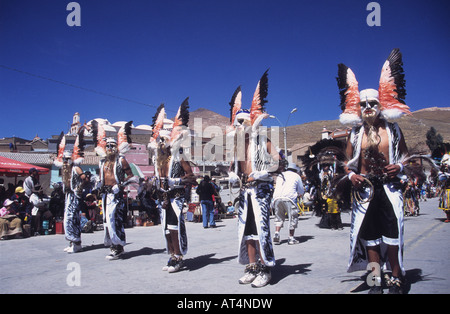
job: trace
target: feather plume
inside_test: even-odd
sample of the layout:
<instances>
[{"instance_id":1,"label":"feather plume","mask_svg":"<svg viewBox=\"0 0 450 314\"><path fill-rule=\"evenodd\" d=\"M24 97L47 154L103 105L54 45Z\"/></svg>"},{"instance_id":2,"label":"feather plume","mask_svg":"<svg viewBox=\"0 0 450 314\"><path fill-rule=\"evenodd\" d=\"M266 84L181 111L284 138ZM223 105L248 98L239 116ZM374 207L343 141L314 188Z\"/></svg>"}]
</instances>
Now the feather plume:
<instances>
[{"instance_id":1,"label":"feather plume","mask_svg":"<svg viewBox=\"0 0 450 314\"><path fill-rule=\"evenodd\" d=\"M72 156L72 160L73 164L78 165L83 161L84 157L84 146L85 148L84 132L85 128L83 126L79 131L76 138L73 149Z\"/></svg>"},{"instance_id":2,"label":"feather plume","mask_svg":"<svg viewBox=\"0 0 450 314\"><path fill-rule=\"evenodd\" d=\"M95 120L93 120L91 124L92 126L92 131L95 149L95 152L101 157L105 157L106 155L106 133L102 125L100 124Z\"/></svg>"},{"instance_id":3,"label":"feather plume","mask_svg":"<svg viewBox=\"0 0 450 314\"><path fill-rule=\"evenodd\" d=\"M62 131L58 139L57 146L57 155L55 160L54 161L54 165L58 167L62 167L63 163L63 159L66 142L65 136L63 132Z\"/></svg>"},{"instance_id":4,"label":"feather plume","mask_svg":"<svg viewBox=\"0 0 450 314\"><path fill-rule=\"evenodd\" d=\"M354 74L352 70L343 64L342 63L338 65L338 74L337 81L339 90L340 98L340 107L343 112L340 116L340 122L344 124L353 124L361 122L361 118L360 101L358 83Z\"/></svg>"},{"instance_id":5,"label":"feather plume","mask_svg":"<svg viewBox=\"0 0 450 314\"><path fill-rule=\"evenodd\" d=\"M250 114L251 124L253 125L260 115L262 115L265 111L265 105L267 102L266 98L268 94L268 70L266 70L259 81L256 88L253 98L250 110Z\"/></svg>"},{"instance_id":6,"label":"feather plume","mask_svg":"<svg viewBox=\"0 0 450 314\"><path fill-rule=\"evenodd\" d=\"M230 107L230 122L233 127L234 123L234 122L237 112L241 109L242 105L242 95L241 86L239 86L235 91L229 103Z\"/></svg>"},{"instance_id":7,"label":"feather plume","mask_svg":"<svg viewBox=\"0 0 450 314\"><path fill-rule=\"evenodd\" d=\"M173 145L176 140L177 142L177 140L186 128L188 124L189 118L189 97L187 97L180 106L175 117L172 131L170 137L170 145Z\"/></svg>"},{"instance_id":8,"label":"feather plume","mask_svg":"<svg viewBox=\"0 0 450 314\"><path fill-rule=\"evenodd\" d=\"M129 121L120 128L117 135L118 150L120 154L124 154L129 150L131 146L130 144L132 143L130 135L131 135L131 130L132 122L134 121Z\"/></svg>"},{"instance_id":9,"label":"feather plume","mask_svg":"<svg viewBox=\"0 0 450 314\"><path fill-rule=\"evenodd\" d=\"M399 49L397 48L392 50L392 51L382 67L379 84L379 99L381 106L382 115L388 119L394 119L398 118L404 114L410 114L409 108L404 101L406 95L404 73L403 68L402 55Z\"/></svg>"},{"instance_id":10,"label":"feather plume","mask_svg":"<svg viewBox=\"0 0 450 314\"><path fill-rule=\"evenodd\" d=\"M163 127L164 123L164 119L166 118L165 107L164 109L164 104L161 104L158 108L154 117L153 118L153 122L152 126L153 132L152 137L155 141L158 138L159 134L159 133Z\"/></svg>"}]
</instances>

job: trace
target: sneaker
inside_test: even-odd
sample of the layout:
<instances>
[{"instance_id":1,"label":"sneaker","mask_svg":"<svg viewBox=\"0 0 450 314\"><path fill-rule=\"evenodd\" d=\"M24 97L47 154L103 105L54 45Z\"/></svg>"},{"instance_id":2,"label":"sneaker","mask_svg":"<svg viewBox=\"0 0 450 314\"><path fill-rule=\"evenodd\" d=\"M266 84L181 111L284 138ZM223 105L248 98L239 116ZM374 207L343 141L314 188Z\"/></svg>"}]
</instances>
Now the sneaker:
<instances>
[{"instance_id":1,"label":"sneaker","mask_svg":"<svg viewBox=\"0 0 450 314\"><path fill-rule=\"evenodd\" d=\"M273 240L273 243L276 245L280 245L281 241L280 243L280 235L279 233L275 233Z\"/></svg>"},{"instance_id":2,"label":"sneaker","mask_svg":"<svg viewBox=\"0 0 450 314\"><path fill-rule=\"evenodd\" d=\"M390 285L388 294L403 294L402 283L399 278L396 278L392 277L390 281Z\"/></svg>"},{"instance_id":3,"label":"sneaker","mask_svg":"<svg viewBox=\"0 0 450 314\"><path fill-rule=\"evenodd\" d=\"M251 284L252 287L257 288L263 287L267 285L270 282L271 278L271 273L270 268L264 265L260 265L259 270L256 277Z\"/></svg>"},{"instance_id":4,"label":"sneaker","mask_svg":"<svg viewBox=\"0 0 450 314\"><path fill-rule=\"evenodd\" d=\"M77 244L73 243L71 245L66 252L69 253L76 253L82 251L82 247L81 244Z\"/></svg>"},{"instance_id":5,"label":"sneaker","mask_svg":"<svg viewBox=\"0 0 450 314\"><path fill-rule=\"evenodd\" d=\"M290 245L294 245L299 243L299 241L292 237L293 238L289 238L288 243Z\"/></svg>"},{"instance_id":6,"label":"sneaker","mask_svg":"<svg viewBox=\"0 0 450 314\"><path fill-rule=\"evenodd\" d=\"M175 260L174 256L171 256L168 261L167 264L168 265L165 265L162 269L162 271L168 271L168 270L170 266L174 266L175 262Z\"/></svg>"},{"instance_id":7,"label":"sneaker","mask_svg":"<svg viewBox=\"0 0 450 314\"><path fill-rule=\"evenodd\" d=\"M70 250L71 250L72 244L72 242L70 242L68 247L64 248L65 249L62 251L67 252Z\"/></svg>"},{"instance_id":8,"label":"sneaker","mask_svg":"<svg viewBox=\"0 0 450 314\"><path fill-rule=\"evenodd\" d=\"M257 275L258 265L256 264L248 264L245 269L245 274L239 279L239 283L242 284L248 284L252 283L255 279Z\"/></svg>"},{"instance_id":9,"label":"sneaker","mask_svg":"<svg viewBox=\"0 0 450 314\"><path fill-rule=\"evenodd\" d=\"M378 276L373 276L372 279L372 284L370 289L369 290L368 294L383 294L382 282L382 278ZM386 274L385 277L386 279Z\"/></svg>"},{"instance_id":10,"label":"sneaker","mask_svg":"<svg viewBox=\"0 0 450 314\"><path fill-rule=\"evenodd\" d=\"M119 245L120 246L112 246L111 249L111 253L105 257L106 259L111 260L116 260L120 258L120 257L124 252L123 247Z\"/></svg>"},{"instance_id":11,"label":"sneaker","mask_svg":"<svg viewBox=\"0 0 450 314\"><path fill-rule=\"evenodd\" d=\"M183 266L183 262L182 257L178 257L180 258L174 258L173 261L172 265L169 266L167 270L170 273L178 272L182 267Z\"/></svg>"}]
</instances>

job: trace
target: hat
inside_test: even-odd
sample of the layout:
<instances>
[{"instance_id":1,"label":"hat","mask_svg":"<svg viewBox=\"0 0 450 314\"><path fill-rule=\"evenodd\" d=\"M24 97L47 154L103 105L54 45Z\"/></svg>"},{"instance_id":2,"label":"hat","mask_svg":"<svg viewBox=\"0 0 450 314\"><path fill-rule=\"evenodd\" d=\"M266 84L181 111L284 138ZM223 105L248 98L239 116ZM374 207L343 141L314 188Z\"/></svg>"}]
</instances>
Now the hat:
<instances>
[{"instance_id":1,"label":"hat","mask_svg":"<svg viewBox=\"0 0 450 314\"><path fill-rule=\"evenodd\" d=\"M3 204L4 207L10 206L13 202L14 203L12 200L8 199L6 199Z\"/></svg>"},{"instance_id":2,"label":"hat","mask_svg":"<svg viewBox=\"0 0 450 314\"><path fill-rule=\"evenodd\" d=\"M22 187L18 186L17 188L16 186L15 193L24 193L25 191Z\"/></svg>"},{"instance_id":3,"label":"hat","mask_svg":"<svg viewBox=\"0 0 450 314\"><path fill-rule=\"evenodd\" d=\"M341 102L340 105L342 112L339 117L341 124L356 124L361 122L361 112L360 101L364 101L377 100L380 105L380 110L381 116L385 119L396 119L400 117L404 114L410 114L410 111L404 100L406 95L402 56L400 50L396 47L391 53L383 65L380 77L378 90L370 89L359 91L358 82L352 70L342 63L338 65L338 75L337 80Z\"/></svg>"},{"instance_id":4,"label":"hat","mask_svg":"<svg viewBox=\"0 0 450 314\"><path fill-rule=\"evenodd\" d=\"M290 164L289 162L287 169L290 169L295 171L298 172L300 171L300 169L295 163L291 162Z\"/></svg>"}]
</instances>

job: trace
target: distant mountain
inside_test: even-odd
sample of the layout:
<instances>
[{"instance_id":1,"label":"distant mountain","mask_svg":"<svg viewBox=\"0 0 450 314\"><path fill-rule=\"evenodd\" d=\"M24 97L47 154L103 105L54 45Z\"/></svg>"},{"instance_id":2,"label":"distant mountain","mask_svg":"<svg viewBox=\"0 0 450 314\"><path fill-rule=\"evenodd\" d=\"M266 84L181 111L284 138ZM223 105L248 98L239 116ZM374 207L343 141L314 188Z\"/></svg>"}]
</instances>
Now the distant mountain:
<instances>
[{"instance_id":1,"label":"distant mountain","mask_svg":"<svg viewBox=\"0 0 450 314\"><path fill-rule=\"evenodd\" d=\"M202 119L203 129L208 126L219 126L225 132L226 127L230 125L229 118L226 117L208 109L202 108L197 109L197 110L190 112L189 121L189 128L194 130L194 123L195 119Z\"/></svg>"},{"instance_id":2,"label":"distant mountain","mask_svg":"<svg viewBox=\"0 0 450 314\"><path fill-rule=\"evenodd\" d=\"M450 107L431 107L413 112L410 116L405 116L397 120L398 123L404 134L409 151L428 151L426 144L426 133L432 125L442 136L445 142L450 142ZM338 119L334 120L324 120L311 122L287 127L287 144L288 148L292 147L294 144L313 143L321 139L321 132L324 127L331 131L338 129L345 129L345 126L340 123ZM203 128L213 125L218 126L225 130L230 123L228 118L208 109L200 108L190 113L190 128L194 128L194 118L202 118ZM282 139L280 139L280 144L282 144Z\"/></svg>"}]
</instances>

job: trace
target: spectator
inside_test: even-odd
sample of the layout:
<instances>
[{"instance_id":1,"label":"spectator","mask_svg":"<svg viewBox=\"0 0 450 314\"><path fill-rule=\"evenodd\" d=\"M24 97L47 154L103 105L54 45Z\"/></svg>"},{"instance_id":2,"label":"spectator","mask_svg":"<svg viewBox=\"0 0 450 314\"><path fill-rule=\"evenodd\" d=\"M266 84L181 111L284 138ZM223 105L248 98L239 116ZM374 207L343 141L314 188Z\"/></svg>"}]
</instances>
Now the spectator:
<instances>
[{"instance_id":1,"label":"spectator","mask_svg":"<svg viewBox=\"0 0 450 314\"><path fill-rule=\"evenodd\" d=\"M24 189L27 196L29 197L32 195L34 187L38 185L39 185L39 174L36 168L30 168L29 171L29 175L25 180L23 186Z\"/></svg>"},{"instance_id":2,"label":"spectator","mask_svg":"<svg viewBox=\"0 0 450 314\"><path fill-rule=\"evenodd\" d=\"M213 196L215 192L214 186L212 185L211 180L209 176L205 175L203 180L202 180L197 188L196 192L199 196L202 208L203 226L204 228L208 228L208 224L213 228L217 227L214 220L214 209Z\"/></svg>"},{"instance_id":3,"label":"spectator","mask_svg":"<svg viewBox=\"0 0 450 314\"><path fill-rule=\"evenodd\" d=\"M50 200L44 193L40 185L35 185L33 189L30 197L30 201L33 205L32 212L32 234L36 236L43 232L42 225L42 221L49 221L49 230L52 229L53 221L53 216L48 208Z\"/></svg>"},{"instance_id":4,"label":"spectator","mask_svg":"<svg viewBox=\"0 0 450 314\"><path fill-rule=\"evenodd\" d=\"M281 173L277 178L273 197L275 214L275 234L273 240L274 244L280 244L280 231L283 226L286 215L288 216L289 222L289 238L288 243L289 245L300 243L293 237L298 224L298 220L299 210L297 206L297 198L302 197L304 190L301 178L298 173L299 169L297 165L293 163L289 163L287 170Z\"/></svg>"},{"instance_id":5,"label":"spectator","mask_svg":"<svg viewBox=\"0 0 450 314\"><path fill-rule=\"evenodd\" d=\"M1 239L6 239L14 237L22 237L22 223L20 218L16 214L12 208L13 200L8 199L3 202L4 207L0 209L0 235Z\"/></svg>"},{"instance_id":6,"label":"spectator","mask_svg":"<svg viewBox=\"0 0 450 314\"><path fill-rule=\"evenodd\" d=\"M231 201L229 201L226 209L227 210L226 213L227 216L234 216L235 212L235 209Z\"/></svg>"},{"instance_id":7,"label":"spectator","mask_svg":"<svg viewBox=\"0 0 450 314\"><path fill-rule=\"evenodd\" d=\"M15 194L12 196L11 200L14 201L13 208L16 213L22 221L22 225L29 224L31 223L31 214L33 206L30 202L28 197L26 196L25 191L22 187L18 186L15 190Z\"/></svg>"}]
</instances>

